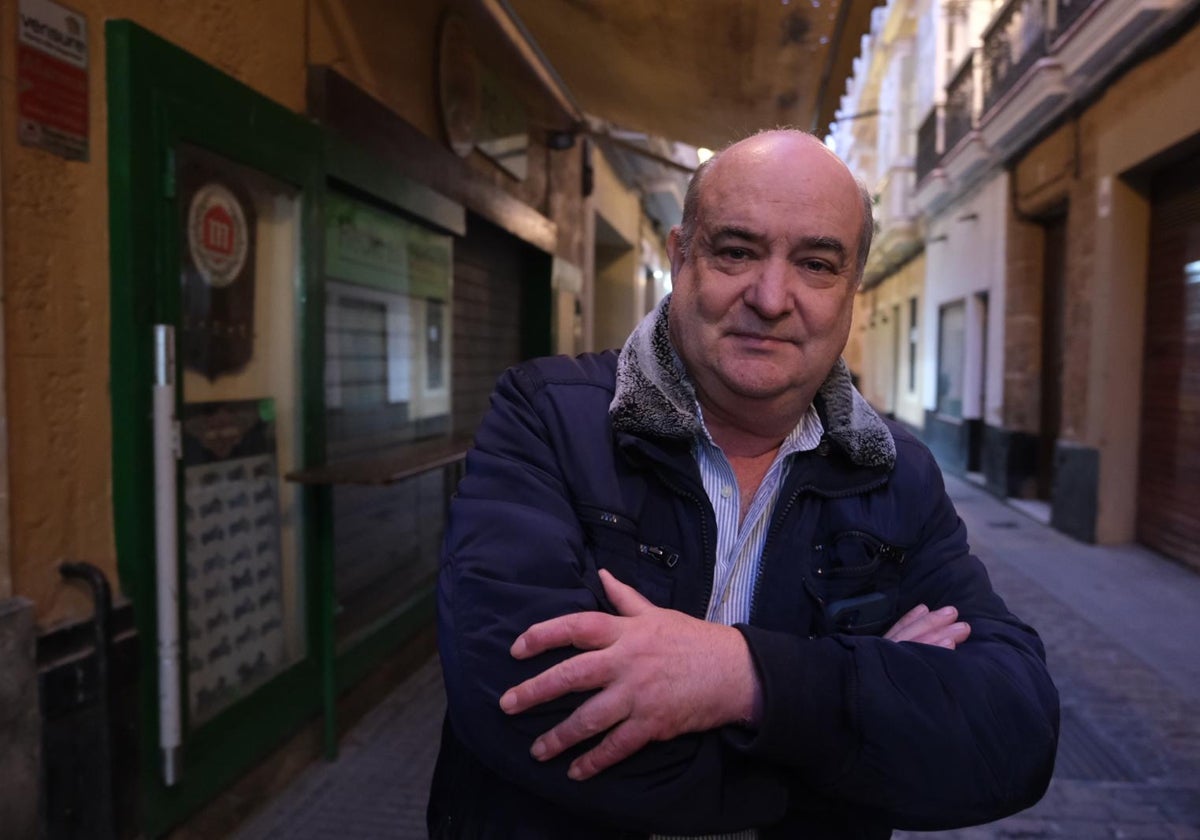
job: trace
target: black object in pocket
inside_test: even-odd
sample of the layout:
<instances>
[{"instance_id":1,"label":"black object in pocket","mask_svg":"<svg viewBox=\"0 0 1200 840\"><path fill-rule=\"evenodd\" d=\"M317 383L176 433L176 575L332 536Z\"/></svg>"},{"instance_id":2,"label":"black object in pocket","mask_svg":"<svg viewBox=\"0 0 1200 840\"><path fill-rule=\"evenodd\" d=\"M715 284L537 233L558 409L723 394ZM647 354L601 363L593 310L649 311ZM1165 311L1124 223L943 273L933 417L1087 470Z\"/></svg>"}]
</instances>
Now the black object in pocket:
<instances>
[{"instance_id":1,"label":"black object in pocket","mask_svg":"<svg viewBox=\"0 0 1200 840\"><path fill-rule=\"evenodd\" d=\"M896 620L901 568L905 559L904 551L868 533L860 531L845 531L834 536L826 543L814 547L814 586L822 606L825 632L861 634L873 634L883 631Z\"/></svg>"}]
</instances>

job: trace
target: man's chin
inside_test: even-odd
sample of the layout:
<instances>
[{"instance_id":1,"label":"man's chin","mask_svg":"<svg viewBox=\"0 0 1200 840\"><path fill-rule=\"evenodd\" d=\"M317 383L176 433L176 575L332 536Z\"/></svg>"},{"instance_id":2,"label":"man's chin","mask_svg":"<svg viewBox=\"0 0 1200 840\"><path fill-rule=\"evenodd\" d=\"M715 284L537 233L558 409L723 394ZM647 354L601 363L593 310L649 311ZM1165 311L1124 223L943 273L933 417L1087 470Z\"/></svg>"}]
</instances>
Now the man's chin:
<instances>
[{"instance_id":1,"label":"man's chin","mask_svg":"<svg viewBox=\"0 0 1200 840\"><path fill-rule=\"evenodd\" d=\"M787 394L797 387L796 383L779 378L752 378L740 377L727 380L727 388L733 394L741 398L758 402L769 402Z\"/></svg>"}]
</instances>

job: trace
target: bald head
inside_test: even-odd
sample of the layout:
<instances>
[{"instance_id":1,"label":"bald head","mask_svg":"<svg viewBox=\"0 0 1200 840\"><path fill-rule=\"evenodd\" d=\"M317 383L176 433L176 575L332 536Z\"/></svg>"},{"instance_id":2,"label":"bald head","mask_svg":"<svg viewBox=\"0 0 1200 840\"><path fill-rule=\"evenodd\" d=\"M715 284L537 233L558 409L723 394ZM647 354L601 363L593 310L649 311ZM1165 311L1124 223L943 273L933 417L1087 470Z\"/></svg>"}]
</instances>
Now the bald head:
<instances>
[{"instance_id":1,"label":"bald head","mask_svg":"<svg viewBox=\"0 0 1200 840\"><path fill-rule=\"evenodd\" d=\"M793 129L773 129L763 131L730 145L715 154L696 169L689 183L685 196L679 235L680 250L685 258L689 256L703 202L705 183L713 171L721 167L723 159L736 160L740 163L777 154L795 155L798 166L827 164L841 170L856 189L862 205L862 223L856 253L857 277L860 281L866 264L874 231L873 204L869 191L852 174L842 161L816 137L806 132Z\"/></svg>"}]
</instances>

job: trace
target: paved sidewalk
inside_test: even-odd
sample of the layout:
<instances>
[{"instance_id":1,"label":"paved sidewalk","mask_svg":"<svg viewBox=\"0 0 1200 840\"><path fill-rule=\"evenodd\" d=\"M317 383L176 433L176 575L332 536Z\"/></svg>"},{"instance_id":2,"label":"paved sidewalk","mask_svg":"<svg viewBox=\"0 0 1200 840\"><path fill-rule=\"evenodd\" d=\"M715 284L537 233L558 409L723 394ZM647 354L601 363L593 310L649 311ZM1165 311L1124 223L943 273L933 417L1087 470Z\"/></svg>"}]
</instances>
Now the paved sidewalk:
<instances>
[{"instance_id":1,"label":"paved sidewalk","mask_svg":"<svg viewBox=\"0 0 1200 840\"><path fill-rule=\"evenodd\" d=\"M986 826L941 833L895 833L896 840L992 840L1024 838L1145 838L1200 838L1200 575L1137 547L1100 548L1077 543L963 481L948 476L947 485L969 530L973 550L985 561L997 589L1015 611L1040 630L1063 703L1062 736L1054 780L1045 799L1029 811ZM287 791L241 828L237 840L295 839L404 840L424 838L423 813L444 704L437 662L430 660L344 737L338 762L313 764Z\"/></svg>"}]
</instances>

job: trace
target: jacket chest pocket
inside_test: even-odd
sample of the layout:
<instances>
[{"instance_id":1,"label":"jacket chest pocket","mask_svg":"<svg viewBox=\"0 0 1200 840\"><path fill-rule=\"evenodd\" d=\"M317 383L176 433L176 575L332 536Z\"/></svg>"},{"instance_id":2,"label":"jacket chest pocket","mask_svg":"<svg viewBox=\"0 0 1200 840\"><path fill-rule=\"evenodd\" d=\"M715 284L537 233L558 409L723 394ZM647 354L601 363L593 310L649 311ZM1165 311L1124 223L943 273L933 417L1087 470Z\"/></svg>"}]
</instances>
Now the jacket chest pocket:
<instances>
[{"instance_id":1,"label":"jacket chest pocket","mask_svg":"<svg viewBox=\"0 0 1200 840\"><path fill-rule=\"evenodd\" d=\"M620 581L635 588L656 606L671 607L674 591L675 572L680 560L679 552L671 547L639 540L637 525L632 520L619 514L584 505L578 510L587 546L590 550L597 569L606 569Z\"/></svg>"},{"instance_id":2,"label":"jacket chest pocket","mask_svg":"<svg viewBox=\"0 0 1200 840\"><path fill-rule=\"evenodd\" d=\"M905 554L903 549L862 531L847 531L836 534L823 543L814 546L812 568L809 578L810 588L820 604L821 610L818 620L822 634L841 633L872 635L886 631L898 618L899 584Z\"/></svg>"}]
</instances>

